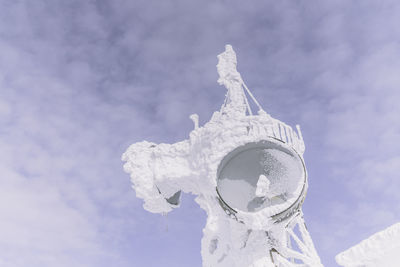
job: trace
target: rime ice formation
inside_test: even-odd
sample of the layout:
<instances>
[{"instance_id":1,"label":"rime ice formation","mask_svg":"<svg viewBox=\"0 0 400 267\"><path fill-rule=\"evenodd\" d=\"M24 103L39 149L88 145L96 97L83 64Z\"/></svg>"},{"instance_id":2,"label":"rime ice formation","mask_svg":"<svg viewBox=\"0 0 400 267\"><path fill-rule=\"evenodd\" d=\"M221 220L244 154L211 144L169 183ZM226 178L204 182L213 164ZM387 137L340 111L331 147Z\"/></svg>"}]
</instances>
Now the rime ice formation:
<instances>
[{"instance_id":1,"label":"rime ice formation","mask_svg":"<svg viewBox=\"0 0 400 267\"><path fill-rule=\"evenodd\" d=\"M299 126L296 132L289 126L273 118L263 110L242 80L240 73L236 69L236 55L231 46L227 45L225 51L219 55L217 68L219 75L218 83L227 87L226 99L220 110L214 113L210 121L200 128L196 113L190 116L194 123L194 128L189 135L189 139L173 144L157 144L145 141L131 145L122 156L125 171L130 173L133 186L137 196L144 200L144 209L155 213L166 213L179 206L181 192L196 194L196 202L208 213L207 222L203 232L201 253L204 267L229 267L306 266L322 266L304 223L301 208L307 189L307 175L302 155L305 148ZM246 92L259 108L258 115L253 115L246 96Z\"/></svg>"},{"instance_id":2,"label":"rime ice formation","mask_svg":"<svg viewBox=\"0 0 400 267\"><path fill-rule=\"evenodd\" d=\"M359 243L359 244L337 255L336 260L339 265L347 267L357 267L361 266L366 267L396 267L400 266L400 223L397 223L382 231L375 234Z\"/></svg>"},{"instance_id":3,"label":"rime ice formation","mask_svg":"<svg viewBox=\"0 0 400 267\"><path fill-rule=\"evenodd\" d=\"M256 187L256 191L255 193L257 197L262 197L266 196L267 197L271 197L270 192L270 181L264 174L260 174Z\"/></svg>"}]
</instances>

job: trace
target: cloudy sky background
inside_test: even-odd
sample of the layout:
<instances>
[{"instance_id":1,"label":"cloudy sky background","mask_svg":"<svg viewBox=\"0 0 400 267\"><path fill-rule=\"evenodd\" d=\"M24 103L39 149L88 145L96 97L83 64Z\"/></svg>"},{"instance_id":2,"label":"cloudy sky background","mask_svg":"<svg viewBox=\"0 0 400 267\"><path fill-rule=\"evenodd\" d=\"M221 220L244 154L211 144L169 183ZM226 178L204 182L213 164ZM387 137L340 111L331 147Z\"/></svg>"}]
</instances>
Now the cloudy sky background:
<instances>
[{"instance_id":1,"label":"cloudy sky background","mask_svg":"<svg viewBox=\"0 0 400 267\"><path fill-rule=\"evenodd\" d=\"M372 234L400 220L400 89L400 3L396 1L248 1L137 0L133 1L43 1L0 0L0 266L12 267L117 266L181 267L201 266L200 247L201 231L205 223L205 213L193 202L193 196L185 195L181 207L164 217L146 212L130 187L129 176L123 172L120 156L131 143L144 140L171 143L186 139L193 126L188 116L193 113L199 113L201 124L205 123L224 101L225 89L217 84L216 55L223 51L226 43L232 44L238 55L238 68L247 85L267 112L290 125L301 124L306 146L305 158L309 174L309 191L303 208L310 233L325 266L335 266L334 256Z\"/></svg>"}]
</instances>

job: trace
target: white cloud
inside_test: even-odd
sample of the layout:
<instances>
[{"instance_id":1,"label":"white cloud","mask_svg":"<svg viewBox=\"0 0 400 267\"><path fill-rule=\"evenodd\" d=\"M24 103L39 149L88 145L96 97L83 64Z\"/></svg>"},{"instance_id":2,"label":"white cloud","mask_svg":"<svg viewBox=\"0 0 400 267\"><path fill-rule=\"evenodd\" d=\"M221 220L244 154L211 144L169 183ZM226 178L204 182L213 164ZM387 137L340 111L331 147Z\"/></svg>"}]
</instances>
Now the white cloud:
<instances>
[{"instance_id":1,"label":"white cloud","mask_svg":"<svg viewBox=\"0 0 400 267\"><path fill-rule=\"evenodd\" d=\"M87 217L67 204L56 186L48 184L39 179L27 179L15 173L2 169L1 176L0 210L2 219L0 223L0 236L1 258L7 262L6 266L33 266L48 265L67 266L71 264L82 267L72 259L67 259L65 254L72 252L79 255L83 252L90 254L101 254L103 250L96 241L96 230L89 221ZM59 261L59 259L64 257L65 261Z\"/></svg>"}]
</instances>

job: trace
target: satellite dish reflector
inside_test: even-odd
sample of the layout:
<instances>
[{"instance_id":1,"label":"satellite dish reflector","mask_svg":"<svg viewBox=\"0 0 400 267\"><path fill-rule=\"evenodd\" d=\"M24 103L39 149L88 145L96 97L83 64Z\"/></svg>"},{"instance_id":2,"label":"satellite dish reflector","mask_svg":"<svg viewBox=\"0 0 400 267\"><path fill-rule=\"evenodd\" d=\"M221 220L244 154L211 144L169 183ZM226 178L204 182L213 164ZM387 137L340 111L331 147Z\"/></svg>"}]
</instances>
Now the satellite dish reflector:
<instances>
[{"instance_id":1,"label":"satellite dish reflector","mask_svg":"<svg viewBox=\"0 0 400 267\"><path fill-rule=\"evenodd\" d=\"M299 155L292 149L286 146L282 142L273 140L274 141L264 141L253 143L249 143L243 146L237 148L225 156L221 162L218 171L217 190L219 195L226 205L235 211L254 212L266 209L271 209L271 216L288 209L302 194L306 179L306 173L303 161Z\"/></svg>"}]
</instances>

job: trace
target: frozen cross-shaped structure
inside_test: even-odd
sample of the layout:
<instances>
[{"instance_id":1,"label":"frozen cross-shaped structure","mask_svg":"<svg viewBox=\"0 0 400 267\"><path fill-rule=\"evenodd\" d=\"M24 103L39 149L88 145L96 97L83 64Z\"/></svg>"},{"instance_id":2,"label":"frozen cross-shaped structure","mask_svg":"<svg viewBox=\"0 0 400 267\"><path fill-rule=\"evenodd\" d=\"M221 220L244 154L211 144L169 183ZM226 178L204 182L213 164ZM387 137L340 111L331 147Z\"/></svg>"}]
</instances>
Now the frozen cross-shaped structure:
<instances>
[{"instance_id":1,"label":"frozen cross-shaped structure","mask_svg":"<svg viewBox=\"0 0 400 267\"><path fill-rule=\"evenodd\" d=\"M194 123L194 128L189 135L189 139L173 144L157 144L145 141L131 145L121 158L126 162L124 166L126 172L130 173L133 186L137 196L144 200L144 209L154 213L166 213L179 206L181 192L196 194L196 202L208 213L207 222L203 232L201 253L204 267L225 267L310 266L322 266L304 222L301 207L307 191L307 175L302 155L305 148L299 125L296 132L291 127L273 118L264 111L246 86L236 68L237 64L236 54L230 45L226 45L225 51L219 55L217 68L219 75L218 83L227 87L226 99L220 110L214 113L210 121L200 128L196 113L190 116ZM257 115L253 114L245 93L247 93L259 109Z\"/></svg>"}]
</instances>

